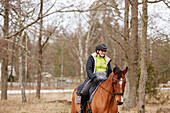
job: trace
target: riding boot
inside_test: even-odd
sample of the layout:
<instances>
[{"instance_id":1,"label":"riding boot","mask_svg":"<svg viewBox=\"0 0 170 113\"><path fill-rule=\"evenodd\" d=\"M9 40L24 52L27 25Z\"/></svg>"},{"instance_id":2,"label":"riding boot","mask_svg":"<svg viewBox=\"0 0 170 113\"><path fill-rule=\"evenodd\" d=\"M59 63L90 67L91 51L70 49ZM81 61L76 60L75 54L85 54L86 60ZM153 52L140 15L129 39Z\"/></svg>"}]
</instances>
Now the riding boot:
<instances>
[{"instance_id":1,"label":"riding boot","mask_svg":"<svg viewBox=\"0 0 170 113\"><path fill-rule=\"evenodd\" d=\"M80 113L84 113L84 109L82 104L81 103L81 108Z\"/></svg>"},{"instance_id":2,"label":"riding boot","mask_svg":"<svg viewBox=\"0 0 170 113\"><path fill-rule=\"evenodd\" d=\"M81 98L81 108L80 113L84 113L85 107L84 108L85 105L85 101L86 103L85 98L85 97L82 93Z\"/></svg>"}]
</instances>

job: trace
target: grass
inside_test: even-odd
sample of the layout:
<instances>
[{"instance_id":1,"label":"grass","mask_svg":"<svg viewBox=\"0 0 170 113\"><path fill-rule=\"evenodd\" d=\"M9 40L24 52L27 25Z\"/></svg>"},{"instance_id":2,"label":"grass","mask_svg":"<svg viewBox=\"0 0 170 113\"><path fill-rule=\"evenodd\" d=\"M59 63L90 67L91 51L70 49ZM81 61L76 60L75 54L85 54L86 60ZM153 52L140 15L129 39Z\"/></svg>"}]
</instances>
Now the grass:
<instances>
[{"instance_id":1,"label":"grass","mask_svg":"<svg viewBox=\"0 0 170 113\"><path fill-rule=\"evenodd\" d=\"M0 101L0 113L71 113L71 103L72 93L51 93L47 94L41 94L41 99L38 100L35 96L35 94L28 94L26 95L27 101L28 102L22 103L22 99L21 95L17 94L13 95L12 94L8 95L8 99L6 100ZM166 91L163 91L163 90L157 95L161 95L161 100L159 101L153 98L150 98L148 95L146 98L146 113L157 113L158 110L166 110L166 109L170 108L170 100L168 99L165 103L161 104L161 101L165 99L165 98L162 97L168 97L170 94L170 90ZM123 112L123 111L119 113L137 113L137 107L136 107L127 112L128 111ZM155 103L157 104L152 104Z\"/></svg>"},{"instance_id":2,"label":"grass","mask_svg":"<svg viewBox=\"0 0 170 113\"><path fill-rule=\"evenodd\" d=\"M27 97L27 102L22 104L21 95L8 95L8 100L6 100L0 101L0 113L70 113L70 111L71 105L70 105L72 93L65 93L63 94L42 94L40 99L39 100L35 98L35 94L28 94Z\"/></svg>"}]
</instances>

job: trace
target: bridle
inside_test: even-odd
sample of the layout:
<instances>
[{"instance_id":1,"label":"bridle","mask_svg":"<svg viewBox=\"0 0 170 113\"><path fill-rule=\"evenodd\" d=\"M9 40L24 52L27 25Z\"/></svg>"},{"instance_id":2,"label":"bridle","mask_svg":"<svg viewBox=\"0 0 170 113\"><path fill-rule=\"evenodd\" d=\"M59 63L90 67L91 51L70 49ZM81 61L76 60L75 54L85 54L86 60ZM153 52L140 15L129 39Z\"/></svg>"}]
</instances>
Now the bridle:
<instances>
[{"instance_id":1,"label":"bridle","mask_svg":"<svg viewBox=\"0 0 170 113\"><path fill-rule=\"evenodd\" d=\"M116 82L113 82L113 80L117 80L118 82L123 81L126 79L126 75L124 79L120 80L114 77L114 74L112 78L112 82L113 93L111 93L111 92L107 90L103 87L99 85L99 87L100 87L110 94L114 97L116 96L114 95L119 95L123 96L124 92L122 93L115 93L114 86L115 83L116 85Z\"/></svg>"},{"instance_id":2,"label":"bridle","mask_svg":"<svg viewBox=\"0 0 170 113\"><path fill-rule=\"evenodd\" d=\"M124 81L126 79L126 75L125 78L120 80L116 78L113 76L112 79L112 84L113 90L113 94L116 95L116 94L119 95L123 96L124 92L120 93L115 93L114 86L115 83L116 85L116 82L113 82L113 79L119 81L117 82Z\"/></svg>"}]
</instances>

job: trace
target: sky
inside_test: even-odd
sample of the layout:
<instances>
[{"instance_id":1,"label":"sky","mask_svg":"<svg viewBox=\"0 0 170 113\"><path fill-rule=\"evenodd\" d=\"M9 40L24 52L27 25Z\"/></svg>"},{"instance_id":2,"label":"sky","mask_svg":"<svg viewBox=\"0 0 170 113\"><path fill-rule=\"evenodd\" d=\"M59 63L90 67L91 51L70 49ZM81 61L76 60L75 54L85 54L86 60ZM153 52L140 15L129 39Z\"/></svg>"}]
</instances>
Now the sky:
<instances>
[{"instance_id":1,"label":"sky","mask_svg":"<svg viewBox=\"0 0 170 113\"><path fill-rule=\"evenodd\" d=\"M148 10L149 20L148 25L149 25L148 29L148 33L150 34L156 32L149 29L152 27L158 31L162 33L165 33L170 35L170 16L170 8L169 8L162 2L158 2L160 3L149 4L148 2ZM67 25L67 28L74 31L78 26L79 17L81 17L82 23L82 25L86 32L88 26L87 21L88 21L88 17L86 15L89 13L87 12L85 13L81 13L79 16L79 13L64 13L63 19L64 18L63 26L66 27ZM88 9L88 7L96 0L57 0L58 3L61 4L68 6L72 4L74 5L71 9ZM139 18L141 17L142 11L142 5L139 5ZM117 3L118 1L120 5L119 5L120 7L124 7L124 3L120 4L123 0L118 0ZM123 20L119 21L121 26L123 26ZM122 18L123 16L123 10L121 10L122 14ZM139 0L140 3L141 0ZM63 15L62 13L61 15ZM156 24L153 24L154 23Z\"/></svg>"},{"instance_id":2,"label":"sky","mask_svg":"<svg viewBox=\"0 0 170 113\"><path fill-rule=\"evenodd\" d=\"M162 2L158 2L160 3L152 4L148 4L148 7L149 11L148 9L149 18L148 18L150 22L151 23L147 23L149 24L149 27L153 27L152 26L156 29L161 33L165 33L169 35L170 38L170 8L169 8ZM152 22L156 23L153 25L151 22ZM147 32L152 32L151 28L150 30L149 28L150 31Z\"/></svg>"},{"instance_id":3,"label":"sky","mask_svg":"<svg viewBox=\"0 0 170 113\"><path fill-rule=\"evenodd\" d=\"M149 28L148 26L148 33L150 34L159 33L154 31L156 30L149 29L152 27L161 33L165 33L169 35L170 35L170 13L170 8L169 8L162 2L158 2L160 3L148 4L149 23L148 21ZM73 31L74 32L78 27L79 17L81 18L82 22L83 23L81 23L83 27L82 27L84 31L87 31L88 27L88 23L87 22L89 18L88 19L87 14L90 12L80 13L80 16L79 13L72 12L68 12L70 13L57 13L52 16L51 16L44 18L44 23L47 25L59 25L65 28L69 31ZM51 4L55 2L56 1L56 5L54 7L51 11L56 11L54 10L59 9L62 7L73 5L70 9L79 9L83 10L84 9L88 9L89 7L95 0L55 0L51 0ZM117 0L118 3L119 1L119 7L124 7L124 3L121 1L125 1L123 0ZM142 8L141 10L142 5L139 5L139 19L142 12ZM123 27L123 21L121 20L119 22ZM4 19L0 18L0 21L3 22L3 20ZM122 14L122 18L123 16L123 10L121 10ZM50 6L49 0L48 1L48 5ZM38 1L40 0L36 0L34 1ZM46 8L43 9L47 9L47 6ZM105 0L101 0L103 1ZM140 1L142 0L138 0ZM154 1L156 0L152 0ZM154 23L156 24L153 24Z\"/></svg>"}]
</instances>

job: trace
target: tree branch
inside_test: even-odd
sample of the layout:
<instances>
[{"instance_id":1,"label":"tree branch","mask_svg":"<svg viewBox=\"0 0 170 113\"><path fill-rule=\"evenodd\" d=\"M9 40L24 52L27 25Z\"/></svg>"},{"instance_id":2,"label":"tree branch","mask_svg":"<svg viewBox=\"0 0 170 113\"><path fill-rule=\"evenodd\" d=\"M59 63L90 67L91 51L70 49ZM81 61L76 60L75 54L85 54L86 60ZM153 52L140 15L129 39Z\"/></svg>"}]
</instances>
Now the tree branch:
<instances>
[{"instance_id":1,"label":"tree branch","mask_svg":"<svg viewBox=\"0 0 170 113\"><path fill-rule=\"evenodd\" d=\"M9 36L4 37L8 39L9 39L14 36L16 36L21 32L25 30L25 29L38 22L38 20L40 20L39 16L35 21L23 27L23 28Z\"/></svg>"},{"instance_id":2,"label":"tree branch","mask_svg":"<svg viewBox=\"0 0 170 113\"><path fill-rule=\"evenodd\" d=\"M94 8L85 10L78 10L80 9L76 10L62 10L67 8L74 5L71 5L67 7L65 7L59 10L57 10L53 12L49 13L45 15L45 14L40 18L38 15L37 19L33 22L32 22L29 24L23 27L18 31L8 36L5 37L8 39L14 36L17 36L18 34L26 29L36 23L42 18L44 18L50 15L54 14L58 12L58 13L71 12L86 12L90 11L95 10L103 5L103 4L99 5ZM47 9L47 11L46 14L48 11Z\"/></svg>"},{"instance_id":3,"label":"tree branch","mask_svg":"<svg viewBox=\"0 0 170 113\"><path fill-rule=\"evenodd\" d=\"M154 1L147 1L147 3L157 3L162 1L164 0L158 0Z\"/></svg>"},{"instance_id":4,"label":"tree branch","mask_svg":"<svg viewBox=\"0 0 170 113\"><path fill-rule=\"evenodd\" d=\"M111 36L109 37L111 38L121 47L124 52L126 52L126 51L122 44L114 38Z\"/></svg>"},{"instance_id":5,"label":"tree branch","mask_svg":"<svg viewBox=\"0 0 170 113\"><path fill-rule=\"evenodd\" d=\"M120 32L118 32L112 25L111 28L117 33L121 35L119 36L121 36L126 40L127 40L125 36Z\"/></svg>"},{"instance_id":6,"label":"tree branch","mask_svg":"<svg viewBox=\"0 0 170 113\"><path fill-rule=\"evenodd\" d=\"M53 34L57 27L55 27L51 33L50 31L50 33L47 37L47 38L43 44L42 44L41 48L43 51L43 49L51 36Z\"/></svg>"},{"instance_id":7,"label":"tree branch","mask_svg":"<svg viewBox=\"0 0 170 113\"><path fill-rule=\"evenodd\" d=\"M78 9L76 10L72 9L74 10L63 10L70 7L74 5L72 5L68 6L61 9L55 11L48 14L46 14L46 16L56 13L61 13L74 12L87 12L95 10L102 6L104 4L101 4L95 7L95 8L83 10Z\"/></svg>"},{"instance_id":8,"label":"tree branch","mask_svg":"<svg viewBox=\"0 0 170 113\"><path fill-rule=\"evenodd\" d=\"M165 2L165 0L156 0L154 1L147 1L147 3L158 3L163 1L165 4L165 6L166 4L169 9L170 7L168 4L168 3ZM142 4L144 2L139 2L138 5Z\"/></svg>"},{"instance_id":9,"label":"tree branch","mask_svg":"<svg viewBox=\"0 0 170 113\"><path fill-rule=\"evenodd\" d=\"M168 5L169 4L164 1L166 0L163 0L164 4L169 8L170 8L170 6Z\"/></svg>"}]
</instances>

